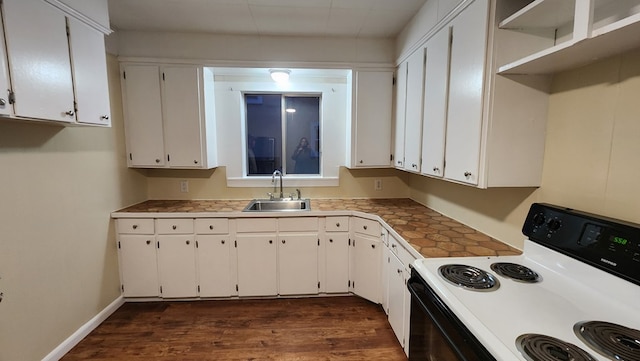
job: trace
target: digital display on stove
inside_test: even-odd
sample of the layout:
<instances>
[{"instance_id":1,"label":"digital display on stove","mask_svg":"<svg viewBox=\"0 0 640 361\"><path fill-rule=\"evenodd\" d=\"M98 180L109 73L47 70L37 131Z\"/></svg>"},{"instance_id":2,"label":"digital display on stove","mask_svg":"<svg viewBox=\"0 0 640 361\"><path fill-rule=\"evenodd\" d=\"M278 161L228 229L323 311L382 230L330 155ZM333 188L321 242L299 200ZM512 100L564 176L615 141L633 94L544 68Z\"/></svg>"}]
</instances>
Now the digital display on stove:
<instances>
[{"instance_id":1,"label":"digital display on stove","mask_svg":"<svg viewBox=\"0 0 640 361\"><path fill-rule=\"evenodd\" d=\"M628 241L629 242L626 238L618 236L613 236L613 235L608 239L613 243L623 245L627 245Z\"/></svg>"}]
</instances>

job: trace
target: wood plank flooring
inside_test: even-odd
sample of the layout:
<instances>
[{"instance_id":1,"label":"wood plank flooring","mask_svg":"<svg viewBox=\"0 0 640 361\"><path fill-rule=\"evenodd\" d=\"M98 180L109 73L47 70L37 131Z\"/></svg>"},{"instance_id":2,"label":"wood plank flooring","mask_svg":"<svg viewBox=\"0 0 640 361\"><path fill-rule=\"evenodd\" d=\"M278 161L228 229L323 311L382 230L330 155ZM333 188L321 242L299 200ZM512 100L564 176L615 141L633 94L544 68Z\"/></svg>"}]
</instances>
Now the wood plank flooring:
<instances>
[{"instance_id":1,"label":"wood plank flooring","mask_svg":"<svg viewBox=\"0 0 640 361\"><path fill-rule=\"evenodd\" d=\"M62 361L87 360L103 361L112 360L199 360L364 360L407 361L404 353L388 323L381 307L355 296L290 299L131 303L126 303L67 354Z\"/></svg>"}]
</instances>

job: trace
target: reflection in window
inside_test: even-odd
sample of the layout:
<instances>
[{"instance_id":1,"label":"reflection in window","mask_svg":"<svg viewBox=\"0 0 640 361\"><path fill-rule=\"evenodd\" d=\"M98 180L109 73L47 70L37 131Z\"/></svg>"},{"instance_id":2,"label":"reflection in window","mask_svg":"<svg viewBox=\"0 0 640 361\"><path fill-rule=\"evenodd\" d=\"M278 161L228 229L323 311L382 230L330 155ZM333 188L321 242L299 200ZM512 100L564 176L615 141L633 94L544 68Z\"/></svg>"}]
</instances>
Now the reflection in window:
<instances>
[{"instance_id":1,"label":"reflection in window","mask_svg":"<svg viewBox=\"0 0 640 361\"><path fill-rule=\"evenodd\" d=\"M262 94L246 93L244 97L246 106L247 156L245 167L248 176L263 175L271 175L276 169L281 170L285 174L320 174L320 95Z\"/></svg>"}]
</instances>

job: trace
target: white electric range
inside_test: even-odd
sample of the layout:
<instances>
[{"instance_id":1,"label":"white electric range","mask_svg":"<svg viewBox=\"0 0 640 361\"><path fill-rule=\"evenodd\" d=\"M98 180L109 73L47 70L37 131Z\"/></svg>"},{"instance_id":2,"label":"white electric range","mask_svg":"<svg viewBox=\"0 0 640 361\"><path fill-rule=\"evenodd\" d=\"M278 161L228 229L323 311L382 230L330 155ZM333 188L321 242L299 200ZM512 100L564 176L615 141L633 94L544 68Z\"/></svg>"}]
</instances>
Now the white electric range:
<instances>
[{"instance_id":1,"label":"white electric range","mask_svg":"<svg viewBox=\"0 0 640 361\"><path fill-rule=\"evenodd\" d=\"M408 286L412 294L409 359L434 361L483 360L526 360L530 361L587 360L617 360L640 361L640 235L640 226L546 204L533 204L523 227L526 238L522 255L498 257L430 258L417 260Z\"/></svg>"}]
</instances>

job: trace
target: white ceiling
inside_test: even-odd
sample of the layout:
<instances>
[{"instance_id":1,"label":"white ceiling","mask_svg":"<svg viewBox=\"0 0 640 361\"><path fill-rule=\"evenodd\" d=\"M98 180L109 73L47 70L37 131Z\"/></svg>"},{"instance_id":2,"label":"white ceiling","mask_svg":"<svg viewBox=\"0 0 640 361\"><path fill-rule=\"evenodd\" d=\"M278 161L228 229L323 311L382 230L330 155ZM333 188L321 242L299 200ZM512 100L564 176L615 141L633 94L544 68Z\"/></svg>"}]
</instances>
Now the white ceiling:
<instances>
[{"instance_id":1,"label":"white ceiling","mask_svg":"<svg viewBox=\"0 0 640 361\"><path fill-rule=\"evenodd\" d=\"M341 37L380 38L395 37L427 0L109 0L109 8L111 27L116 30L199 32L224 34Z\"/></svg>"}]
</instances>

